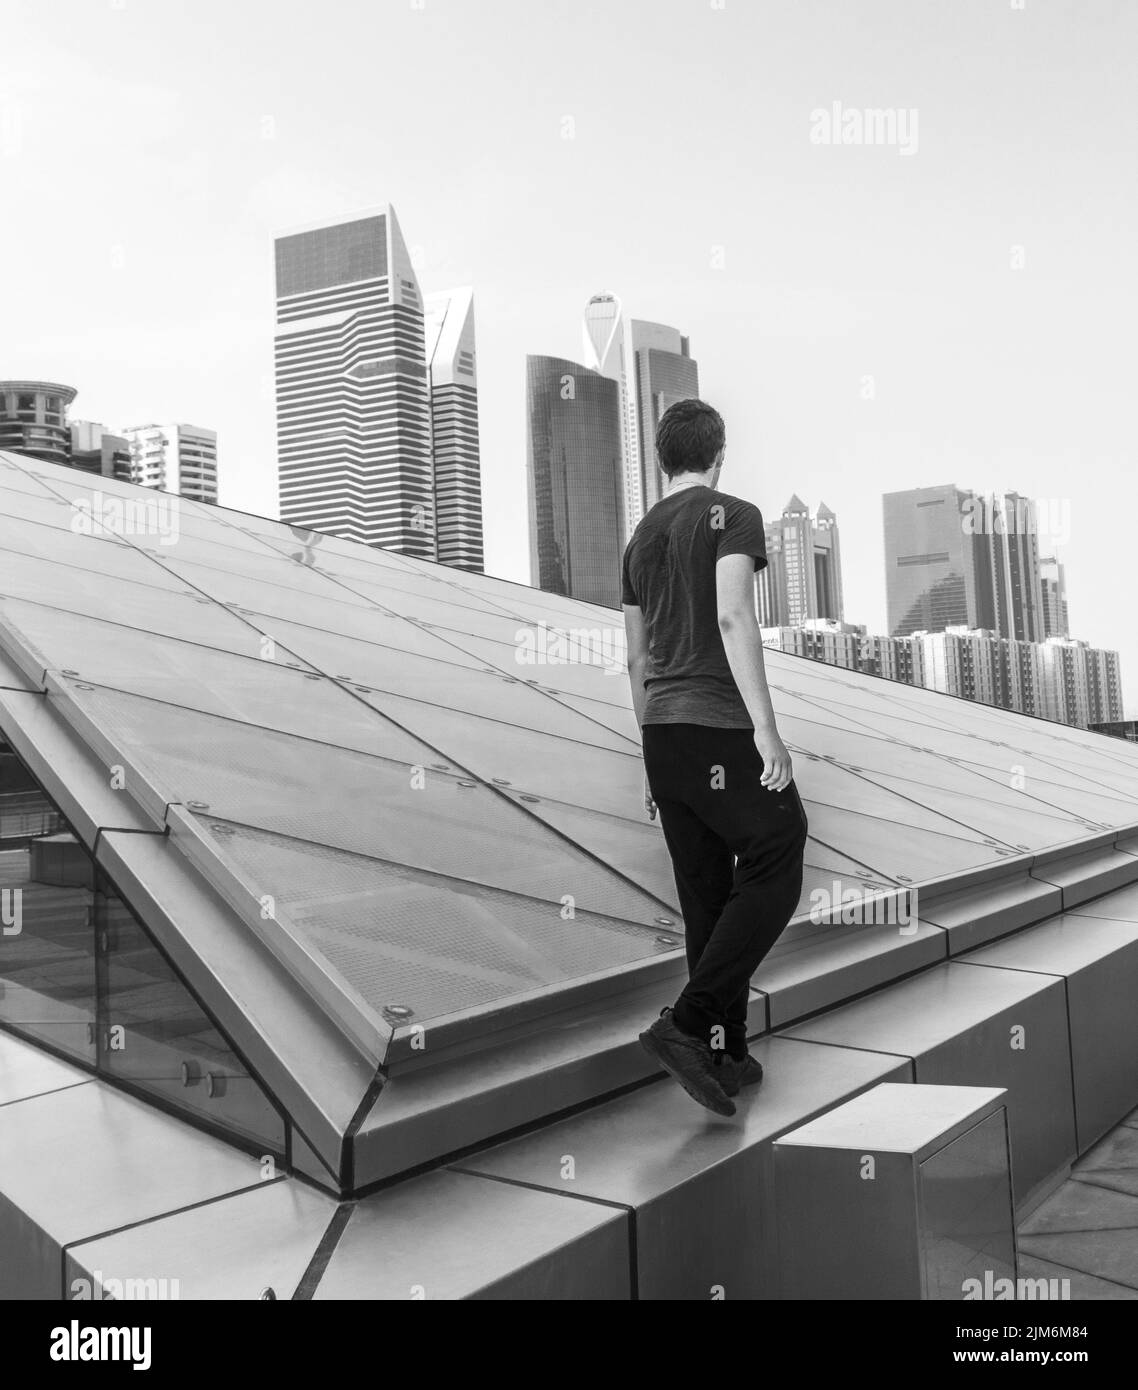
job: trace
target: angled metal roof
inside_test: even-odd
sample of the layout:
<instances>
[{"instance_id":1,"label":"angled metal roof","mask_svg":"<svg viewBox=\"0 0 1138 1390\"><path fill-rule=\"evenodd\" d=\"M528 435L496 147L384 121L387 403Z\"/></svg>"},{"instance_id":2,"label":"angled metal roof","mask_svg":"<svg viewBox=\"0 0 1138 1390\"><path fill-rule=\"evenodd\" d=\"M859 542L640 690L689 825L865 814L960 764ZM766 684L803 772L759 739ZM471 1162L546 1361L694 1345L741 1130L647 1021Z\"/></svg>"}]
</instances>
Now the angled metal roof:
<instances>
[{"instance_id":1,"label":"angled metal roof","mask_svg":"<svg viewBox=\"0 0 1138 1390\"><path fill-rule=\"evenodd\" d=\"M680 920L662 833L644 814L638 739L621 665L618 612L9 454L0 454L0 732L28 764L133 909L296 1126L318 1176L350 1187L436 1157L465 1143L648 1073L644 1060L604 1077L588 1068L620 1011L670 993L683 972ZM920 889L975 925L987 890L1025 878L1040 859L1117 854L1121 835L1138 829L1138 746L769 651L770 684L812 828L802 903L782 949L818 937L813 895L838 883L896 899ZM514 1098L494 1120L456 1122L457 1108L505 1086ZM543 1090L539 1079L555 1064L573 1083ZM917 969L927 935L902 945Z\"/></svg>"}]
</instances>

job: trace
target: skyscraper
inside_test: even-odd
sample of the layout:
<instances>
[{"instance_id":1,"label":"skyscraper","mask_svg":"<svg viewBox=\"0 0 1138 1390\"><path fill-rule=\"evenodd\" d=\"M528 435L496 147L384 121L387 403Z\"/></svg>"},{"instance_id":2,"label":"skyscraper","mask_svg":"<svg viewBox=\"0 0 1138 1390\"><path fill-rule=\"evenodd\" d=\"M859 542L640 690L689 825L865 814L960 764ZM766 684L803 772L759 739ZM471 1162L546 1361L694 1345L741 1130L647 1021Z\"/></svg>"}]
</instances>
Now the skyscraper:
<instances>
[{"instance_id":1,"label":"skyscraper","mask_svg":"<svg viewBox=\"0 0 1138 1390\"><path fill-rule=\"evenodd\" d=\"M67 418L67 410L77 393L75 388L57 383L32 380L0 381L0 449L26 454L51 462L65 465L71 463L71 436Z\"/></svg>"},{"instance_id":2,"label":"skyscraper","mask_svg":"<svg viewBox=\"0 0 1138 1390\"><path fill-rule=\"evenodd\" d=\"M434 499L438 561L460 569L481 572L484 566L475 331L472 290L465 288L426 296L425 310L426 354L431 416Z\"/></svg>"},{"instance_id":3,"label":"skyscraper","mask_svg":"<svg viewBox=\"0 0 1138 1390\"><path fill-rule=\"evenodd\" d=\"M437 558L423 305L418 282L392 207L387 205L377 211L283 235L275 241L277 314L276 376L281 515L285 521L429 559Z\"/></svg>"},{"instance_id":4,"label":"skyscraper","mask_svg":"<svg viewBox=\"0 0 1138 1390\"><path fill-rule=\"evenodd\" d=\"M972 629L990 625L979 621L980 536L967 526L971 495L951 484L884 494L883 502L888 626L891 635L907 635L916 631L943 631L951 625Z\"/></svg>"},{"instance_id":5,"label":"skyscraper","mask_svg":"<svg viewBox=\"0 0 1138 1390\"><path fill-rule=\"evenodd\" d=\"M218 499L217 434L213 430L182 423L168 423L128 427L122 431L131 448L133 482L183 496L196 501L215 504Z\"/></svg>"},{"instance_id":6,"label":"skyscraper","mask_svg":"<svg viewBox=\"0 0 1138 1390\"><path fill-rule=\"evenodd\" d=\"M618 383L621 426L622 506L622 539L626 541L645 512L663 495L664 481L655 452L655 431L662 413L675 401L698 396L698 366L690 357L689 340L667 325L624 317L621 301L610 293L594 295L585 308L583 334L586 365Z\"/></svg>"},{"instance_id":7,"label":"skyscraper","mask_svg":"<svg viewBox=\"0 0 1138 1390\"><path fill-rule=\"evenodd\" d=\"M635 384L635 401L639 455L637 461L644 512L663 496L666 480L659 466L655 445L656 429L663 414L676 401L699 397L698 365L690 356L689 339L667 325L634 319L630 325Z\"/></svg>"},{"instance_id":8,"label":"skyscraper","mask_svg":"<svg viewBox=\"0 0 1138 1390\"><path fill-rule=\"evenodd\" d=\"M527 356L527 462L532 582L542 589L615 608L620 606L622 452L620 394L617 381L563 358Z\"/></svg>"},{"instance_id":9,"label":"skyscraper","mask_svg":"<svg viewBox=\"0 0 1138 1390\"><path fill-rule=\"evenodd\" d=\"M1048 635L1036 503L1015 491L979 495L950 485L885 494L884 499L888 621L892 634L903 635L920 630L935 632L954 626L990 631L1005 639L1040 643Z\"/></svg>"},{"instance_id":10,"label":"skyscraper","mask_svg":"<svg viewBox=\"0 0 1138 1390\"><path fill-rule=\"evenodd\" d=\"M795 627L812 620L823 619L842 624L844 617L839 536L836 516L823 502L813 522L806 505L795 493L791 498L778 521L765 525L768 564L756 577L756 597L760 624L765 627Z\"/></svg>"},{"instance_id":11,"label":"skyscraper","mask_svg":"<svg viewBox=\"0 0 1138 1390\"><path fill-rule=\"evenodd\" d=\"M1045 634L1039 557L1037 512L1033 501L1015 492L971 496L967 519L976 537L978 611L976 624L1009 638L1031 642L1042 641Z\"/></svg>"}]
</instances>

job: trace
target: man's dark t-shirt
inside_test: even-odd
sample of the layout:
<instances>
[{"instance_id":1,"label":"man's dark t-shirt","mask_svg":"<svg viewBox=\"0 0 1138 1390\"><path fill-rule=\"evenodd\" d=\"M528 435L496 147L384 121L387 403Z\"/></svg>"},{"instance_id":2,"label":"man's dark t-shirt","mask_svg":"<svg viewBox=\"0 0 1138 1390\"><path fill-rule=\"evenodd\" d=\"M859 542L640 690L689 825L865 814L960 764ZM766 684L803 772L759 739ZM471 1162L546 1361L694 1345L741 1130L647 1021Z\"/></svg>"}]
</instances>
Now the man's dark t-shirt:
<instances>
[{"instance_id":1,"label":"man's dark t-shirt","mask_svg":"<svg viewBox=\"0 0 1138 1390\"><path fill-rule=\"evenodd\" d=\"M718 625L716 562L722 557L738 553L753 556L755 571L766 567L764 522L754 505L705 486L686 487L662 499L643 517L627 546L623 560L622 603L642 609L647 641L645 724L689 723L714 727L751 729L753 725L730 670Z\"/></svg>"}]
</instances>

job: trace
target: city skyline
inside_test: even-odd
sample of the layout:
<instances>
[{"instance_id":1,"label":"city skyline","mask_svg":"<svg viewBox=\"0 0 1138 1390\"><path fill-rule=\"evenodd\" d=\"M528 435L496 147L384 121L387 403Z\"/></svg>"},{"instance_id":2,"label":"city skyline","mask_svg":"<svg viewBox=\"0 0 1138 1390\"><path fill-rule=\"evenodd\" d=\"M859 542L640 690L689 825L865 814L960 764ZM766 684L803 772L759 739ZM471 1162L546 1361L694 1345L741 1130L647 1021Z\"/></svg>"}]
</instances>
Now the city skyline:
<instances>
[{"instance_id":1,"label":"city skyline","mask_svg":"<svg viewBox=\"0 0 1138 1390\"><path fill-rule=\"evenodd\" d=\"M96 12L65 1L50 35L28 14L12 15L0 64L7 77L2 155L42 215L5 222L4 249L23 272L7 287L4 371L78 383L83 416L113 422L153 418L208 419L226 442L221 496L230 506L275 515L270 240L281 226L352 213L390 196L417 238L408 250L424 283L474 285L477 301L487 570L527 580L524 422L518 385L527 351L577 356L581 307L600 285L618 286L623 300L684 329L698 353L703 390L728 420L725 486L772 512L791 491L825 499L843 519L846 609L875 630L886 630L879 497L890 490L957 477L988 494L1008 480L1038 498L1069 503L1072 533L1063 553L1074 632L1097 646L1120 648L1130 713L1138 712L1138 655L1118 549L1099 544L1102 494L1126 496L1133 470L1120 309L1136 292L1128 241L1134 191L1113 176L1129 87L1110 57L1135 38L1134 12L1089 5L1081 27L1044 22L1041 7L1002 12L968 0L915 33L898 5L880 10L897 42L881 46L878 29L833 6L823 27L804 13L629 3L605 38L611 51L643 54L617 89L593 72L597 24L555 17L536 35L520 3L490 5L514 55L517 80L489 91L467 56L487 12L410 8L385 19L385 39L406 55L381 107L366 80L366 35L380 22L358 5L341 9L363 41L344 56L333 111L312 97L311 65L330 40L299 43L284 11L253 2L230 18L232 43L221 52L192 26L168 15L162 76L146 76L153 28L137 6ZM847 105L920 107L917 152L812 143L810 114L840 96ZM625 158L628 141L673 113L677 89L691 115L671 132L668 161L650 167ZM454 93L446 112L419 100L423 64ZM1077 224L1055 218L1048 197L1058 180L1082 210ZM416 110L416 140L408 143L383 113L398 106ZM203 64L217 74L217 95L203 106L195 93ZM67 310L50 321L43 314L45 282ZM60 181L47 155L66 148L72 175ZM264 70L249 74L240 54L261 51ZM941 63L945 43L962 48L959 64ZM465 110L463 138L456 141L452 110ZM669 184L684 181L689 196L669 200ZM28 74L56 73L50 92ZM1068 101L1052 101L1059 73Z\"/></svg>"}]
</instances>

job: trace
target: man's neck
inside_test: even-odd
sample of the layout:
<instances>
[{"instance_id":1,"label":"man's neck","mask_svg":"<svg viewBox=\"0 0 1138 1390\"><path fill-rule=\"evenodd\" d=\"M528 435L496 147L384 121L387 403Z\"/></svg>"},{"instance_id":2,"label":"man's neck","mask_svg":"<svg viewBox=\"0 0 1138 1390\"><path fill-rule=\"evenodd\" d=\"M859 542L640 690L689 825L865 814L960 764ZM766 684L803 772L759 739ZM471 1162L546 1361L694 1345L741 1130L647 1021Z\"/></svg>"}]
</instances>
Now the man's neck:
<instances>
[{"instance_id":1,"label":"man's neck","mask_svg":"<svg viewBox=\"0 0 1138 1390\"><path fill-rule=\"evenodd\" d=\"M667 496L680 490L696 486L710 486L711 472L697 472L693 471L676 475L670 479Z\"/></svg>"}]
</instances>

